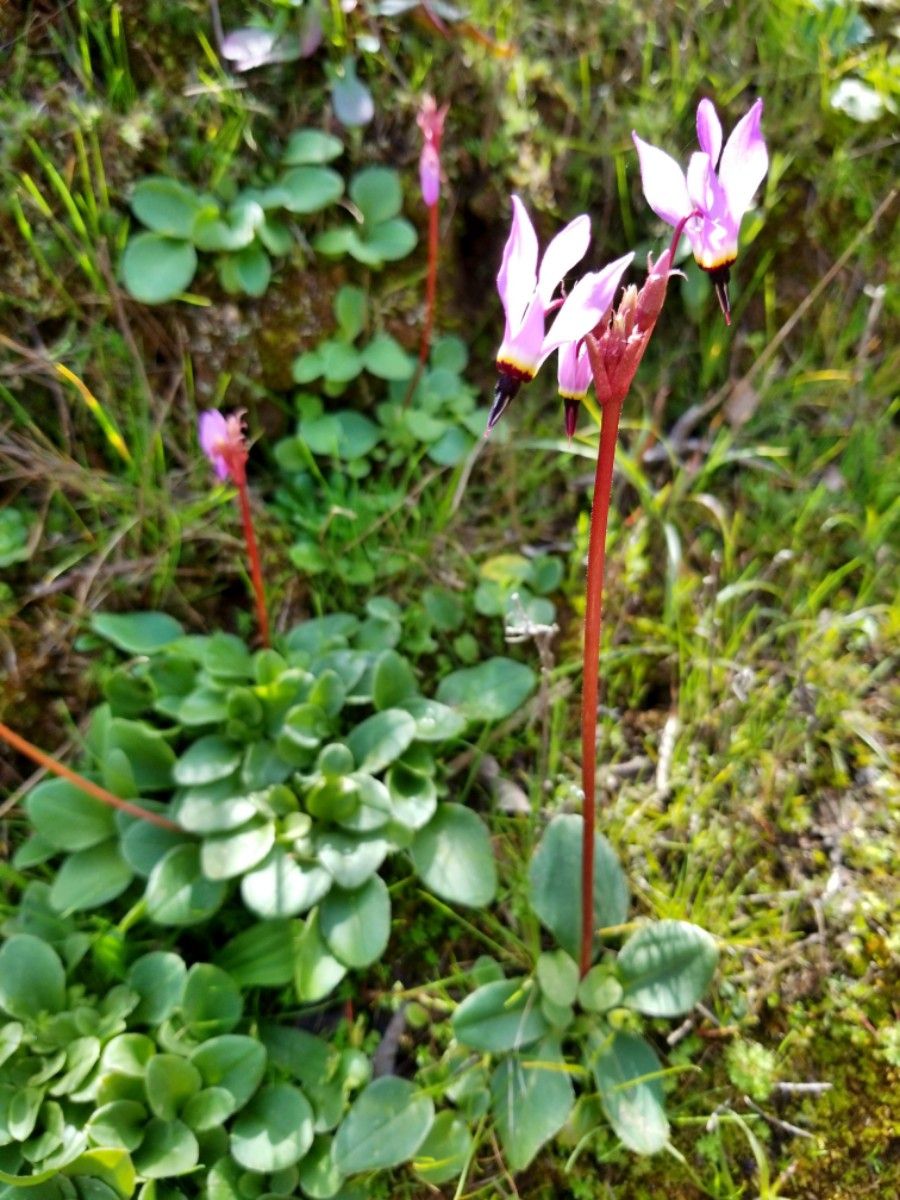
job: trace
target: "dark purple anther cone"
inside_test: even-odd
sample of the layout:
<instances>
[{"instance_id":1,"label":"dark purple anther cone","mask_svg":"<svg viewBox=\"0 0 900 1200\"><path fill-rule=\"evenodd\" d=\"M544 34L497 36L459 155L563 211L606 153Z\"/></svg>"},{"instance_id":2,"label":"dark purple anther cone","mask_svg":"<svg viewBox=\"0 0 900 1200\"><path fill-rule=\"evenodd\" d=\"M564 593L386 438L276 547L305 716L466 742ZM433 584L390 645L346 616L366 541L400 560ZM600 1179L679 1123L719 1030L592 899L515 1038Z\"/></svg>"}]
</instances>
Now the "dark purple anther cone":
<instances>
[{"instance_id":1,"label":"dark purple anther cone","mask_svg":"<svg viewBox=\"0 0 900 1200\"><path fill-rule=\"evenodd\" d=\"M576 430L578 420L580 403L578 400L570 398L564 398L564 411L565 429L568 440L571 442Z\"/></svg>"},{"instance_id":2,"label":"dark purple anther cone","mask_svg":"<svg viewBox=\"0 0 900 1200\"><path fill-rule=\"evenodd\" d=\"M728 286L730 279L730 264L707 270L711 280L727 326L731 324L731 312Z\"/></svg>"},{"instance_id":3,"label":"dark purple anther cone","mask_svg":"<svg viewBox=\"0 0 900 1200\"><path fill-rule=\"evenodd\" d=\"M505 411L511 401L517 394L523 381L511 374L501 371L496 382L493 401L488 418L486 434L491 432Z\"/></svg>"}]
</instances>

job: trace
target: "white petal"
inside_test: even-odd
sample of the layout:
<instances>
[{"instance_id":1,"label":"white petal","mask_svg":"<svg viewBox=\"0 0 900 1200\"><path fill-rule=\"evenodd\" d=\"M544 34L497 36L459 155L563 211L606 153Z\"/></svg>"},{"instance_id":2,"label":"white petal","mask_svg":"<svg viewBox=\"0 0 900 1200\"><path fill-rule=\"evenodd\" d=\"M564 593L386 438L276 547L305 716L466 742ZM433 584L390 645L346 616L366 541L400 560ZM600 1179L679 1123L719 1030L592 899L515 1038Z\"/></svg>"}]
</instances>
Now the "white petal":
<instances>
[{"instance_id":1,"label":"white petal","mask_svg":"<svg viewBox=\"0 0 900 1200\"><path fill-rule=\"evenodd\" d=\"M644 193L650 207L662 220L674 226L692 211L684 174L676 161L663 151L645 142L633 132L633 139L638 152Z\"/></svg>"},{"instance_id":2,"label":"white petal","mask_svg":"<svg viewBox=\"0 0 900 1200\"><path fill-rule=\"evenodd\" d=\"M515 332L520 324L536 288L538 248L537 237L530 219L519 197L513 195L513 219L511 231L505 246L501 265L497 278L497 285L507 321L507 328Z\"/></svg>"},{"instance_id":3,"label":"white petal","mask_svg":"<svg viewBox=\"0 0 900 1200\"><path fill-rule=\"evenodd\" d=\"M696 120L698 139L702 150L709 156L714 168L718 164L722 146L722 128L714 106L710 100L702 99L698 107Z\"/></svg>"},{"instance_id":4,"label":"white petal","mask_svg":"<svg viewBox=\"0 0 900 1200\"><path fill-rule=\"evenodd\" d=\"M633 252L629 252L600 271L587 274L577 283L559 311L544 340L541 350L541 363L555 349L567 342L579 340L594 329L613 302L621 277L633 259Z\"/></svg>"},{"instance_id":5,"label":"white petal","mask_svg":"<svg viewBox=\"0 0 900 1200\"><path fill-rule=\"evenodd\" d=\"M768 165L768 155L760 127L763 103L760 98L751 108L733 130L723 150L719 174L720 181L727 198L732 217L737 225L752 202L753 196L766 173Z\"/></svg>"},{"instance_id":6,"label":"white petal","mask_svg":"<svg viewBox=\"0 0 900 1200\"><path fill-rule=\"evenodd\" d=\"M539 271L537 288L539 297L544 307L548 306L558 285L568 271L585 256L590 239L590 218L586 215L581 215L571 222L551 240L543 256Z\"/></svg>"}]
</instances>

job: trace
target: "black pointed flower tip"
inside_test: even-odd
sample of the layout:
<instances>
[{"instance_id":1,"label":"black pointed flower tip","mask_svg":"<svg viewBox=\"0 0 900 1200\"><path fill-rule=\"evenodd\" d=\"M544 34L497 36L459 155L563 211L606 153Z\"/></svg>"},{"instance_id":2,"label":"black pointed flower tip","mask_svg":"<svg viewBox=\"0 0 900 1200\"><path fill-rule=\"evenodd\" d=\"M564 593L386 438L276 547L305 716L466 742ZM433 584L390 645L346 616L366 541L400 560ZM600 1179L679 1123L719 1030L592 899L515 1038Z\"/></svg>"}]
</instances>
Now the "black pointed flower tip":
<instances>
[{"instance_id":1,"label":"black pointed flower tip","mask_svg":"<svg viewBox=\"0 0 900 1200\"><path fill-rule=\"evenodd\" d=\"M728 287L730 279L730 263L708 270L725 322L726 326L731 326L731 312L729 292Z\"/></svg>"},{"instance_id":2,"label":"black pointed flower tip","mask_svg":"<svg viewBox=\"0 0 900 1200\"><path fill-rule=\"evenodd\" d=\"M564 397L564 411L565 429L568 440L571 443L576 430L578 419L580 402L575 398Z\"/></svg>"},{"instance_id":3,"label":"black pointed flower tip","mask_svg":"<svg viewBox=\"0 0 900 1200\"><path fill-rule=\"evenodd\" d=\"M523 379L500 369L494 391L493 402L489 413L485 435L488 436L520 389Z\"/></svg>"}]
</instances>

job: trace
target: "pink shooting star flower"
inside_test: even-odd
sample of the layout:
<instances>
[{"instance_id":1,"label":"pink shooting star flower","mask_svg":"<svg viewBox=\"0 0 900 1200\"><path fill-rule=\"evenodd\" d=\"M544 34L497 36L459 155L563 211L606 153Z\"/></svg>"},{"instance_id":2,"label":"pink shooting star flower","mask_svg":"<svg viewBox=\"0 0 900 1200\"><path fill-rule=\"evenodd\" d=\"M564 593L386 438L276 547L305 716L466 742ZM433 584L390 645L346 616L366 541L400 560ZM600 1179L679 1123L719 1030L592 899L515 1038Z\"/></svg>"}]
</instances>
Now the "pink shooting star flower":
<instances>
[{"instance_id":1,"label":"pink shooting star flower","mask_svg":"<svg viewBox=\"0 0 900 1200\"><path fill-rule=\"evenodd\" d=\"M439 108L431 95L424 95L416 121L423 136L423 146L420 157L419 168L421 188L424 201L429 208L434 207L438 202L440 190L440 154L444 123L449 107L446 103Z\"/></svg>"},{"instance_id":2,"label":"pink shooting star flower","mask_svg":"<svg viewBox=\"0 0 900 1200\"><path fill-rule=\"evenodd\" d=\"M589 273L579 281L564 301L554 300L554 293L566 273L584 257L590 237L590 221L586 215L578 216L551 240L538 267L538 245L536 233L521 200L513 195L513 222L497 278L497 284L505 316L504 336L497 355L498 379L488 420L489 433L523 384L533 379L541 365L553 351L570 342L577 342L596 326L610 306L621 277L634 256L631 252L597 272ZM558 307L558 312L549 330L545 333L545 316Z\"/></svg>"},{"instance_id":3,"label":"pink shooting star flower","mask_svg":"<svg viewBox=\"0 0 900 1200\"><path fill-rule=\"evenodd\" d=\"M246 483L246 465L248 454L244 436L244 410L239 410L226 417L217 410L207 410L200 414L198 431L201 448L211 463L219 479L223 481L230 479L239 487Z\"/></svg>"},{"instance_id":4,"label":"pink shooting star flower","mask_svg":"<svg viewBox=\"0 0 900 1200\"><path fill-rule=\"evenodd\" d=\"M730 324L730 305L728 291L730 268L737 256L739 229L743 216L750 207L755 193L767 171L768 157L760 126L763 102L758 99L735 127L723 149L721 125L712 102L705 98L698 106L696 124L701 151L692 154L686 174L667 153L645 142L633 131L633 138L639 157L643 188L648 204L661 219L674 226L689 216L685 231L691 243L696 261L711 276L726 322Z\"/></svg>"},{"instance_id":5,"label":"pink shooting star flower","mask_svg":"<svg viewBox=\"0 0 900 1200\"><path fill-rule=\"evenodd\" d=\"M249 454L244 435L244 410L239 410L226 417L217 410L207 410L200 414L198 426L199 442L204 453L211 463L218 478L223 481L230 480L235 484L253 586L260 637L264 646L270 646L269 624L260 558L254 531L246 475L246 466Z\"/></svg>"}]
</instances>

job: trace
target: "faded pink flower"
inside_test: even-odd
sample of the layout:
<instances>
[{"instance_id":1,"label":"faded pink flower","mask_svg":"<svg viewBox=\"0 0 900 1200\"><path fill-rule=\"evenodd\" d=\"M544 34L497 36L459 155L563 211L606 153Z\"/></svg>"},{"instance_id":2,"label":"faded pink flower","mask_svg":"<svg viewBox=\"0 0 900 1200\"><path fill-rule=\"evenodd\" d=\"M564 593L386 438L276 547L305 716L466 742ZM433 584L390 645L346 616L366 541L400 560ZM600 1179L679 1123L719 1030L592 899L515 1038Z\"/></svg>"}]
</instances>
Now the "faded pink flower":
<instances>
[{"instance_id":1,"label":"faded pink flower","mask_svg":"<svg viewBox=\"0 0 900 1200\"><path fill-rule=\"evenodd\" d=\"M200 414L198 425L199 442L204 453L212 464L219 480L231 479L238 487L246 484L246 465L248 454L243 429L244 410L239 410L226 417L217 410L207 410Z\"/></svg>"},{"instance_id":2,"label":"faded pink flower","mask_svg":"<svg viewBox=\"0 0 900 1200\"><path fill-rule=\"evenodd\" d=\"M440 191L440 178L441 174L440 153L444 122L450 105L445 104L439 108L431 95L425 94L416 120L423 136L423 147L421 152L419 165L420 181L424 202L429 208L437 204Z\"/></svg>"}]
</instances>

